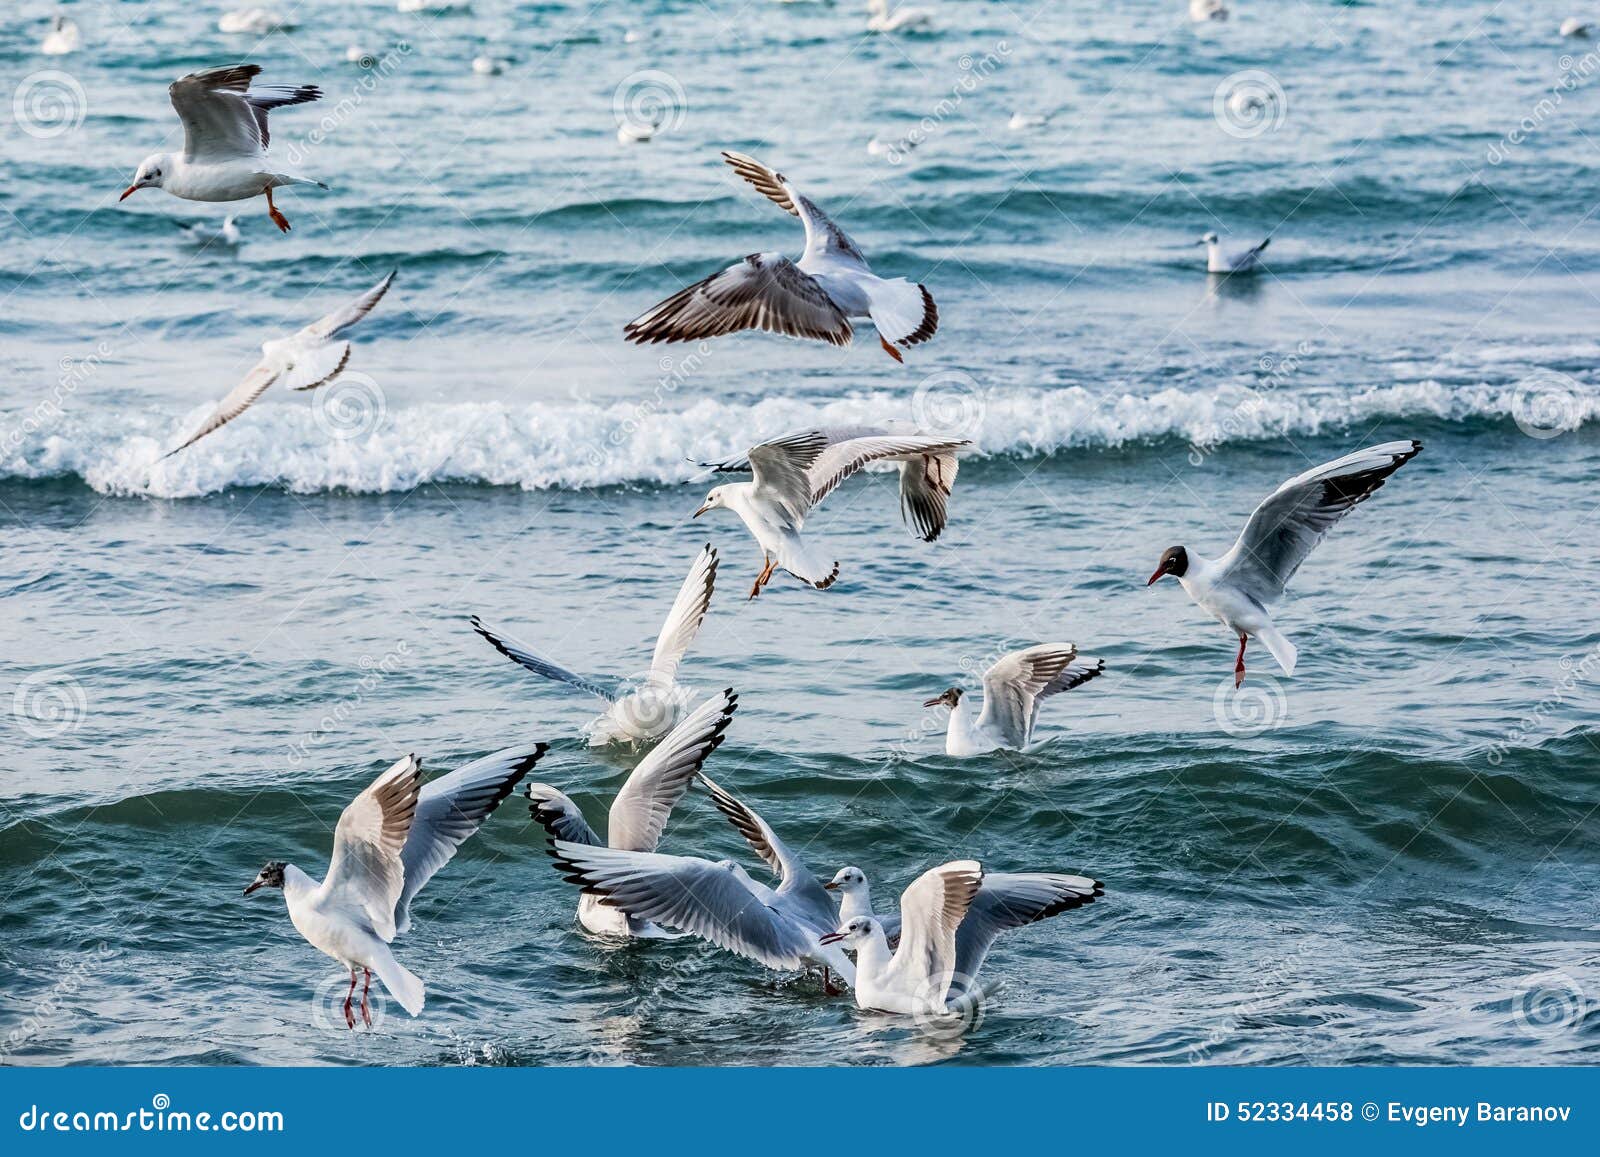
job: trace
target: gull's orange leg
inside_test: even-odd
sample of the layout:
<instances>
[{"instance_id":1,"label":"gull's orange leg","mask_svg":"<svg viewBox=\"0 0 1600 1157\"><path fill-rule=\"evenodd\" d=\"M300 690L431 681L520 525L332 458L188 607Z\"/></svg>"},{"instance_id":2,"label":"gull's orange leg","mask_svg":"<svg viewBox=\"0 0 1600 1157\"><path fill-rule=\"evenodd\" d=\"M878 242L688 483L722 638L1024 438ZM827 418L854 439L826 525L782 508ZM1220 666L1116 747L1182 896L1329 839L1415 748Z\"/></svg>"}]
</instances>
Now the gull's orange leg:
<instances>
[{"instance_id":1,"label":"gull's orange leg","mask_svg":"<svg viewBox=\"0 0 1600 1157\"><path fill-rule=\"evenodd\" d=\"M760 594L762 589L770 580L775 564L775 560L770 560L764 552L763 559L764 567L756 579L749 595L749 600L753 600Z\"/></svg>"},{"instance_id":2,"label":"gull's orange leg","mask_svg":"<svg viewBox=\"0 0 1600 1157\"><path fill-rule=\"evenodd\" d=\"M351 1008L357 978L356 971L351 968L350 986L343 1007L344 1016L346 1020L348 1028L353 1030L355 1026L355 1018Z\"/></svg>"},{"instance_id":3,"label":"gull's orange leg","mask_svg":"<svg viewBox=\"0 0 1600 1157\"><path fill-rule=\"evenodd\" d=\"M1245 678L1244 654L1247 641L1247 635L1241 634L1239 638L1239 651L1236 659L1235 674L1235 686L1236 690L1241 686Z\"/></svg>"},{"instance_id":4,"label":"gull's orange leg","mask_svg":"<svg viewBox=\"0 0 1600 1157\"><path fill-rule=\"evenodd\" d=\"M289 232L291 227L289 221L276 207L273 201L272 190L269 186L265 191L270 217L280 230L285 233Z\"/></svg>"},{"instance_id":5,"label":"gull's orange leg","mask_svg":"<svg viewBox=\"0 0 1600 1157\"><path fill-rule=\"evenodd\" d=\"M370 1029L372 1025L369 1009L368 996L371 975L370 970L363 968L364 980L360 1008L365 1026ZM352 986L354 980L352 975Z\"/></svg>"}]
</instances>

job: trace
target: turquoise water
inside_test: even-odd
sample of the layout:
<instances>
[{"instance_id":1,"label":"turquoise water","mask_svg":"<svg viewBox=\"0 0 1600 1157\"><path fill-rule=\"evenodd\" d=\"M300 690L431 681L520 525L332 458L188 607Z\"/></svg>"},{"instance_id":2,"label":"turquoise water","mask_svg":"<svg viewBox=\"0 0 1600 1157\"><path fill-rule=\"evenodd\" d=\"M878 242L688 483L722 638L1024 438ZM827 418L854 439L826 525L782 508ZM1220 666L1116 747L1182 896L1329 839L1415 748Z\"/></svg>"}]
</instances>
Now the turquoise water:
<instances>
[{"instance_id":1,"label":"turquoise water","mask_svg":"<svg viewBox=\"0 0 1600 1157\"><path fill-rule=\"evenodd\" d=\"M284 4L299 27L262 38L218 34L214 10L167 2L82 8L83 52L39 57L46 5L26 4L0 28L3 91L50 84L66 119L13 121L1 137L0 326L0 693L13 692L0 809L0 1039L8 1063L1576 1063L1600 1050L1595 488L1600 390L1590 46L1556 38L1562 6L1246 4L1225 27L1191 28L1180 4L1020 5L942 0L933 35L871 38L855 6L714 3L475 5L451 16ZM524 804L512 800L423 895L398 954L430 987L418 1021L384 1001L374 1033L344 1031L340 971L297 937L276 897L238 894L268 857L322 873L337 812L384 764L413 749L436 771L517 741L552 742L538 775L569 790L597 822L629 765L582 745L589 706L518 672L471 634L473 612L597 674L638 670L692 554L708 540L723 553L722 584L682 674L701 690L736 686L742 708L707 770L754 805L822 873L857 863L890 895L930 864L970 854L996 869L1080 870L1106 881L1103 901L1003 939L985 969L1001 986L970 1032L942 1039L692 942L610 949L585 937ZM750 334L693 347L627 347L620 326L675 288L748 251L799 247L795 226L718 163L725 146L768 160L836 215L884 273L925 280L941 304L940 333L898 367L868 340L839 351ZM853 480L811 522L844 564L825 594L782 580L747 604L758 552L736 522L688 518L703 494L688 463L805 422L910 419L972 436L945 536L929 547L902 533L888 477ZM1399 436L1427 449L1317 550L1278 615L1302 656L1292 681L1259 657L1242 696L1230 695L1233 643L1170 584L1142 586L1166 545L1220 554L1260 496L1307 465ZM323 105L274 114L274 143L335 188L286 194L287 238L246 205L238 253L187 248L174 225L221 215L150 191L115 203L143 155L178 142L163 86L181 71L243 57L327 91ZM1063 637L1107 661L1107 676L1046 706L1038 752L954 762L921 703L1012 645ZM337 405L275 396L153 473L152 459L249 368L257 349L395 269L397 286L363 329ZM663 849L753 862L698 792L677 811ZM1208 282L1193 238L1272 239L1266 277ZM1262 71L1271 128L1251 137L1213 107L1225 78ZM616 108L665 114L649 144L620 146ZM1055 113L1041 129L1008 130L1015 112ZM508 62L498 77L469 70L483 50Z\"/></svg>"}]
</instances>

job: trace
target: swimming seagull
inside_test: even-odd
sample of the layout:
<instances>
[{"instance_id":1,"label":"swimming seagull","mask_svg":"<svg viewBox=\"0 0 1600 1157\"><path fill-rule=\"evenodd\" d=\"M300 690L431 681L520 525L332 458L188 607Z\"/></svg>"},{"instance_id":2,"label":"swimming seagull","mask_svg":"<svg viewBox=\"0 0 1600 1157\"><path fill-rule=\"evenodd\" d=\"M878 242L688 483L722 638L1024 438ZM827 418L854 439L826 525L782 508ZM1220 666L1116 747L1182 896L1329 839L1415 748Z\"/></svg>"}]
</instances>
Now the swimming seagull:
<instances>
[{"instance_id":1,"label":"swimming seagull","mask_svg":"<svg viewBox=\"0 0 1600 1157\"><path fill-rule=\"evenodd\" d=\"M225 202L265 195L272 220L285 233L291 225L273 203L272 189L292 185L313 185L327 189L321 181L281 171L265 156L269 142L268 115L272 109L315 101L323 94L315 85L268 85L252 89L250 81L262 71L259 65L250 64L211 69L186 75L169 86L170 100L185 128L184 152L152 154L140 164L132 184L118 197L121 201L142 188L161 188L175 196L192 201Z\"/></svg>"},{"instance_id":2,"label":"swimming seagull","mask_svg":"<svg viewBox=\"0 0 1600 1157\"><path fill-rule=\"evenodd\" d=\"M238 385L220 401L211 415L185 441L161 457L171 457L240 415L276 382L294 391L309 391L336 379L344 370L351 355L351 343L342 336L367 316L387 291L396 274L393 270L378 284L353 301L287 337L263 343L261 359Z\"/></svg>"},{"instance_id":3,"label":"swimming seagull","mask_svg":"<svg viewBox=\"0 0 1600 1157\"><path fill-rule=\"evenodd\" d=\"M566 879L599 897L599 903L625 912L631 920L644 920L695 936L775 969L799 970L811 965L823 969L825 986L834 972L847 983L854 983L854 967L841 949L824 941L835 922L831 901L819 883L755 813L705 779L719 808L729 816L783 880L776 890L758 882L734 861L603 849L579 839L553 838L550 852Z\"/></svg>"},{"instance_id":4,"label":"swimming seagull","mask_svg":"<svg viewBox=\"0 0 1600 1157\"><path fill-rule=\"evenodd\" d=\"M730 688L707 701L684 721L634 769L611 805L605 842L594 832L569 796L548 784L534 783L527 787L533 817L544 826L552 839L587 848L605 848L634 853L654 853L672 811L708 757L720 744L737 707L737 694ZM578 915L581 926L596 934L658 939L672 935L647 918L639 918L621 908L603 903L600 894L586 889L579 898Z\"/></svg>"},{"instance_id":5,"label":"swimming seagull","mask_svg":"<svg viewBox=\"0 0 1600 1157\"><path fill-rule=\"evenodd\" d=\"M1387 478L1422 451L1422 442L1404 439L1366 448L1306 471L1282 484L1255 509L1231 551L1213 561L1189 553L1182 545L1166 549L1147 587L1166 575L1173 575L1196 604L1220 620L1240 640L1235 669L1236 689L1245 678L1244 652L1248 638L1260 638L1286 675L1294 675L1298 649L1275 627L1267 607L1281 596L1288 581L1331 528L1384 484Z\"/></svg>"},{"instance_id":6,"label":"swimming seagull","mask_svg":"<svg viewBox=\"0 0 1600 1157\"><path fill-rule=\"evenodd\" d=\"M78 25L66 14L57 14L52 19L51 30L46 36L40 47L40 52L45 55L54 56L70 54L78 49L81 43L81 34Z\"/></svg>"},{"instance_id":7,"label":"swimming seagull","mask_svg":"<svg viewBox=\"0 0 1600 1157\"><path fill-rule=\"evenodd\" d=\"M1189 15L1192 22L1222 21L1229 18L1229 10L1226 6L1224 0L1189 0Z\"/></svg>"},{"instance_id":8,"label":"swimming seagull","mask_svg":"<svg viewBox=\"0 0 1600 1157\"><path fill-rule=\"evenodd\" d=\"M932 338L938 325L938 310L927 288L900 278L877 278L854 242L781 174L742 154L724 151L721 156L741 177L786 211L799 218L805 227L806 247L797 263L778 252L757 253L675 294L624 326L626 340L640 344L702 340L752 328L846 346L853 337L850 318L870 318L886 353L903 362L902 349Z\"/></svg>"},{"instance_id":9,"label":"swimming seagull","mask_svg":"<svg viewBox=\"0 0 1600 1157\"><path fill-rule=\"evenodd\" d=\"M867 28L870 32L923 31L931 30L933 22L932 13L929 9L906 5L891 10L889 0L868 0L869 19Z\"/></svg>"},{"instance_id":10,"label":"swimming seagull","mask_svg":"<svg viewBox=\"0 0 1600 1157\"><path fill-rule=\"evenodd\" d=\"M1104 885L1089 877L1057 873L985 873L957 929L948 1005L977 992L974 982L991 945L1001 932L1021 927L1086 905L1104 895ZM839 930L848 933L854 921L872 921L884 937L884 951L899 945L904 912L879 914L872 910L870 887L865 873L856 866L842 867L824 888L840 895ZM871 930L862 925L856 929L866 939L871 939Z\"/></svg>"},{"instance_id":11,"label":"swimming seagull","mask_svg":"<svg viewBox=\"0 0 1600 1157\"><path fill-rule=\"evenodd\" d=\"M817 589L827 589L837 579L839 563L828 561L800 536L807 514L846 479L873 461L900 460L902 512L921 538L929 542L938 537L946 521L946 503L957 471L954 451L970 442L934 436L874 433L858 436L859 427L795 431L751 448L745 457L712 467L719 470L750 469L753 481L714 486L692 518L721 507L738 514L763 550L763 567L748 596L755 599L778 567Z\"/></svg>"},{"instance_id":12,"label":"swimming seagull","mask_svg":"<svg viewBox=\"0 0 1600 1157\"><path fill-rule=\"evenodd\" d=\"M236 216L229 214L218 227L205 222L185 223L176 223L188 242L200 247L207 247L213 244L228 247L237 247L241 242L241 233L236 222Z\"/></svg>"},{"instance_id":13,"label":"swimming seagull","mask_svg":"<svg viewBox=\"0 0 1600 1157\"><path fill-rule=\"evenodd\" d=\"M252 6L224 13L220 18L217 25L218 30L225 33L242 33L256 35L263 35L276 31L289 31L295 26L275 11L261 6Z\"/></svg>"},{"instance_id":14,"label":"swimming seagull","mask_svg":"<svg viewBox=\"0 0 1600 1157\"><path fill-rule=\"evenodd\" d=\"M1026 750L1031 746L1041 702L1048 697L1080 686L1104 673L1104 660L1079 657L1072 643L1048 643L1006 653L983 673L984 698L981 711L974 717L969 696L956 686L925 702L924 707L946 706L950 709L945 750L952 757L971 757L999 749Z\"/></svg>"},{"instance_id":15,"label":"swimming seagull","mask_svg":"<svg viewBox=\"0 0 1600 1157\"><path fill-rule=\"evenodd\" d=\"M1044 127L1052 114L1026 113L1020 110L1013 112L1007 124L1009 131L1018 132Z\"/></svg>"},{"instance_id":16,"label":"swimming seagull","mask_svg":"<svg viewBox=\"0 0 1600 1157\"><path fill-rule=\"evenodd\" d=\"M694 692L676 681L679 664L701 627L714 589L718 561L717 552L708 544L697 555L660 631L648 673L630 690L624 683L581 676L541 656L526 645L487 628L475 614L469 619L474 630L500 653L530 671L598 697L608 705L604 713L586 727L590 746L627 742L636 746L652 743L671 731L687 713Z\"/></svg>"},{"instance_id":17,"label":"swimming seagull","mask_svg":"<svg viewBox=\"0 0 1600 1157\"><path fill-rule=\"evenodd\" d=\"M283 889L291 922L309 943L350 970L351 982L343 1007L348 1028L356 1027L352 1006L358 970L364 977L360 1011L369 1028L368 993L373 972L413 1018L422 1011L425 995L424 983L397 961L388 945L409 928L411 902L423 886L449 861L546 752L546 743L502 749L423 785L420 762L409 754L385 771L343 811L336 827L327 876L319 882L286 861L269 860L243 894L247 896L263 887Z\"/></svg>"},{"instance_id":18,"label":"swimming seagull","mask_svg":"<svg viewBox=\"0 0 1600 1157\"><path fill-rule=\"evenodd\" d=\"M1271 238L1267 238L1252 248L1240 250L1236 249L1224 249L1215 231L1203 235L1195 244L1207 246L1207 272L1221 274L1238 274L1256 271L1260 254L1269 246Z\"/></svg>"},{"instance_id":19,"label":"swimming seagull","mask_svg":"<svg viewBox=\"0 0 1600 1157\"><path fill-rule=\"evenodd\" d=\"M1587 38L1592 34L1593 24L1576 17L1569 17L1560 25L1559 36L1570 38Z\"/></svg>"}]
</instances>

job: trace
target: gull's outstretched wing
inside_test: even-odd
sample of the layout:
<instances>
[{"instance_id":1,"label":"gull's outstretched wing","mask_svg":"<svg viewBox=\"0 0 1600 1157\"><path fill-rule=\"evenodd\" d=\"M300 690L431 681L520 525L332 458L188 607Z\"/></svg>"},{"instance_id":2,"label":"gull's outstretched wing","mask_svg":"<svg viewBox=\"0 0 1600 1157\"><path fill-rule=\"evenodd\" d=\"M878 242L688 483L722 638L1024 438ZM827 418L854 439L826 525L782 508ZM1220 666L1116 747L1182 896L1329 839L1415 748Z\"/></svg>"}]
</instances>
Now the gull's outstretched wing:
<instances>
[{"instance_id":1,"label":"gull's outstretched wing","mask_svg":"<svg viewBox=\"0 0 1600 1157\"><path fill-rule=\"evenodd\" d=\"M364 911L375 933L387 943L396 936L395 911L403 891L405 869L402 854L416 811L421 788L421 765L414 755L408 755L391 766L345 808L337 824L329 869L320 889L323 897L351 911Z\"/></svg>"},{"instance_id":2,"label":"gull's outstretched wing","mask_svg":"<svg viewBox=\"0 0 1600 1157\"><path fill-rule=\"evenodd\" d=\"M1043 691L1059 678L1076 657L1076 647L1069 643L1042 644L1006 654L985 672L982 678L985 698L977 726L997 729L1005 738L1008 745L1019 749L1027 746L1036 712L1036 701Z\"/></svg>"},{"instance_id":3,"label":"gull's outstretched wing","mask_svg":"<svg viewBox=\"0 0 1600 1157\"><path fill-rule=\"evenodd\" d=\"M707 543L696 557L675 599L658 637L651 664L649 678L666 686L674 682L681 659L697 634L707 611L714 588L718 561L716 550Z\"/></svg>"},{"instance_id":4,"label":"gull's outstretched wing","mask_svg":"<svg viewBox=\"0 0 1600 1157\"><path fill-rule=\"evenodd\" d=\"M717 785L702 770L700 778L712 796L714 804L744 837L751 847L781 880L777 895L792 897L805 917L820 931L832 931L838 925L838 915L832 900L813 872L754 810Z\"/></svg>"},{"instance_id":5,"label":"gull's outstretched wing","mask_svg":"<svg viewBox=\"0 0 1600 1157\"><path fill-rule=\"evenodd\" d=\"M893 987L921 993L932 1007L942 1009L955 967L957 931L981 885L984 871L976 860L952 861L924 872L903 892L900 903L901 927L900 943L887 969Z\"/></svg>"},{"instance_id":6,"label":"gull's outstretched wing","mask_svg":"<svg viewBox=\"0 0 1600 1157\"><path fill-rule=\"evenodd\" d=\"M756 253L670 296L624 326L625 340L639 344L701 340L752 329L843 345L850 343L853 331L849 321L816 280L780 253Z\"/></svg>"},{"instance_id":7,"label":"gull's outstretched wing","mask_svg":"<svg viewBox=\"0 0 1600 1157\"><path fill-rule=\"evenodd\" d=\"M168 86L170 100L185 128L185 159L191 161L223 161L262 156L270 141L267 120L269 110L274 108L314 101L321 97L321 90L313 85L269 85L251 90L250 81L262 71L259 65L248 64L205 70L184 76Z\"/></svg>"},{"instance_id":8,"label":"gull's outstretched wing","mask_svg":"<svg viewBox=\"0 0 1600 1157\"><path fill-rule=\"evenodd\" d=\"M1001 933L1086 905L1104 894L1104 885L1088 877L1050 873L986 874L956 933L954 972L956 989L965 990L975 978L991 945Z\"/></svg>"},{"instance_id":9,"label":"gull's outstretched wing","mask_svg":"<svg viewBox=\"0 0 1600 1157\"><path fill-rule=\"evenodd\" d=\"M176 454L237 417L252 405L279 378L279 372L259 362L241 382L221 400L210 416L182 443L166 453L163 458Z\"/></svg>"},{"instance_id":10,"label":"gull's outstretched wing","mask_svg":"<svg viewBox=\"0 0 1600 1157\"><path fill-rule=\"evenodd\" d=\"M474 631L504 656L528 670L549 679L564 683L609 702L615 701L617 694L615 687L577 674L537 654L525 645L512 638L493 631L486 627L477 616L473 615L469 619Z\"/></svg>"},{"instance_id":11,"label":"gull's outstretched wing","mask_svg":"<svg viewBox=\"0 0 1600 1157\"><path fill-rule=\"evenodd\" d=\"M636 766L615 799L609 812L607 842L611 848L645 852L654 851L671 813L709 754L720 745L738 704L738 695L730 688L715 695L684 719Z\"/></svg>"}]
</instances>

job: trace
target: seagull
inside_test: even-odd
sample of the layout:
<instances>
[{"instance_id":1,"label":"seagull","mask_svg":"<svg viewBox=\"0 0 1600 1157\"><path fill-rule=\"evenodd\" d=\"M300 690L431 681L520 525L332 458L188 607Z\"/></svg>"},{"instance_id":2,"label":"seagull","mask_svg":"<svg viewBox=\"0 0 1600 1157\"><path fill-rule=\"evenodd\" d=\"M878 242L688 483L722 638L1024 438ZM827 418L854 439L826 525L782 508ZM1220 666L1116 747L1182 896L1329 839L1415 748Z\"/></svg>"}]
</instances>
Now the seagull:
<instances>
[{"instance_id":1,"label":"seagull","mask_svg":"<svg viewBox=\"0 0 1600 1157\"><path fill-rule=\"evenodd\" d=\"M933 22L932 12L928 9L907 5L894 9L891 13L889 0L868 0L869 19L868 30L872 32L917 31L931 30Z\"/></svg>"},{"instance_id":2,"label":"seagull","mask_svg":"<svg viewBox=\"0 0 1600 1157\"><path fill-rule=\"evenodd\" d=\"M1014 111L1007 124L1009 131L1018 132L1045 126L1050 118L1050 114L1025 113L1021 111Z\"/></svg>"},{"instance_id":3,"label":"seagull","mask_svg":"<svg viewBox=\"0 0 1600 1157\"><path fill-rule=\"evenodd\" d=\"M714 486L692 518L721 507L738 514L763 550L763 565L748 598L758 597L777 566L818 589L827 589L837 579L839 563L830 563L802 538L800 531L809 512L845 480L872 461L901 460L901 496L903 516L922 540L931 541L942 531L946 518L946 504L956 473L955 449L971 444L965 440L926 435L858 434L860 427L795 431L751 448L745 458L714 465L715 470L751 470L752 481Z\"/></svg>"},{"instance_id":4,"label":"seagull","mask_svg":"<svg viewBox=\"0 0 1600 1157\"><path fill-rule=\"evenodd\" d=\"M263 887L282 889L292 924L310 944L350 970L351 982L343 1008L348 1028L356 1027L352 1006L358 970L365 977L360 1005L363 1021L371 1027L368 993L373 972L413 1018L422 1012L425 994L423 982L397 961L388 944L409 929L411 902L422 887L449 861L547 751L546 743L502 749L423 785L420 762L409 754L385 771L344 810L337 824L327 876L319 882L286 861L269 860L243 894L247 896Z\"/></svg>"},{"instance_id":5,"label":"seagull","mask_svg":"<svg viewBox=\"0 0 1600 1157\"><path fill-rule=\"evenodd\" d=\"M225 13L219 20L217 27L219 31L226 33L242 33L260 35L292 29L294 25L286 20L277 12L261 6L253 6Z\"/></svg>"},{"instance_id":6,"label":"seagull","mask_svg":"<svg viewBox=\"0 0 1600 1157\"><path fill-rule=\"evenodd\" d=\"M660 121L655 120L645 123L624 120L619 124L616 135L619 144L627 144L646 143L652 140L659 128Z\"/></svg>"},{"instance_id":7,"label":"seagull","mask_svg":"<svg viewBox=\"0 0 1600 1157\"><path fill-rule=\"evenodd\" d=\"M344 59L348 63L360 63L365 59L367 59L369 54L364 51L359 45L352 43L346 47Z\"/></svg>"},{"instance_id":8,"label":"seagull","mask_svg":"<svg viewBox=\"0 0 1600 1157\"><path fill-rule=\"evenodd\" d=\"M1196 243L1208 247L1207 272L1217 274L1238 274L1254 272L1258 264L1259 256L1270 244L1270 236L1248 250L1224 250L1217 234L1213 231L1203 235Z\"/></svg>"},{"instance_id":9,"label":"seagull","mask_svg":"<svg viewBox=\"0 0 1600 1157\"><path fill-rule=\"evenodd\" d=\"M806 244L798 263L777 252L758 252L666 299L624 326L625 338L637 344L702 340L752 328L846 346L854 334L849 318L870 318L885 351L897 361L904 361L901 349L929 340L937 330L938 310L928 289L902 278L884 279L873 274L858 246L818 208L777 172L744 155L725 151L722 158L745 180L804 224Z\"/></svg>"},{"instance_id":10,"label":"seagull","mask_svg":"<svg viewBox=\"0 0 1600 1157\"><path fill-rule=\"evenodd\" d=\"M710 699L674 729L671 734L634 769L610 807L606 842L598 837L569 796L548 784L534 783L526 788L533 818L543 824L552 839L587 849L609 849L629 853L654 853L672 811L698 773L705 759L720 745L737 706L737 694L730 688ZM604 904L600 894L586 889L579 899L578 918L583 927L593 933L638 938L661 938L673 935L648 918L638 918L625 909Z\"/></svg>"},{"instance_id":11,"label":"seagull","mask_svg":"<svg viewBox=\"0 0 1600 1157\"><path fill-rule=\"evenodd\" d=\"M1561 25L1559 31L1560 36L1570 38L1587 38L1592 34L1593 24L1576 17L1568 17Z\"/></svg>"},{"instance_id":12,"label":"seagull","mask_svg":"<svg viewBox=\"0 0 1600 1157\"><path fill-rule=\"evenodd\" d=\"M1235 670L1236 689L1245 679L1244 653L1248 638L1260 638L1286 675L1293 676L1298 650L1275 626L1266 607L1282 596L1285 587L1312 550L1336 523L1380 488L1392 474L1422 451L1422 442L1403 439L1365 448L1307 471L1283 483L1255 509L1231 551L1213 561L1191 554L1182 545L1167 548L1147 586L1168 575L1175 577L1192 600L1222 622L1240 641Z\"/></svg>"},{"instance_id":13,"label":"seagull","mask_svg":"<svg viewBox=\"0 0 1600 1157\"><path fill-rule=\"evenodd\" d=\"M856 970L843 951L824 939L836 922L827 892L759 817L700 773L718 804L783 881L776 890L760 883L733 861L608 849L552 832L551 854L565 878L599 897L598 902L621 910L632 920L645 920L695 936L775 969L796 970L811 966L823 969L825 985L832 994L831 973L853 985Z\"/></svg>"},{"instance_id":14,"label":"seagull","mask_svg":"<svg viewBox=\"0 0 1600 1157\"><path fill-rule=\"evenodd\" d=\"M484 52L475 57L471 64L472 71L477 75L488 76L500 75L504 70L504 62Z\"/></svg>"},{"instance_id":15,"label":"seagull","mask_svg":"<svg viewBox=\"0 0 1600 1157\"><path fill-rule=\"evenodd\" d=\"M972 757L1000 749L1027 750L1032 744L1040 703L1051 696L1080 686L1104 673L1104 660L1079 657L1072 643L1048 643L1006 653L983 673L984 698L981 712L973 719L969 699L960 688L952 687L924 703L924 707L948 706L950 710L945 749L950 757Z\"/></svg>"},{"instance_id":16,"label":"seagull","mask_svg":"<svg viewBox=\"0 0 1600 1157\"><path fill-rule=\"evenodd\" d=\"M586 727L590 746L600 747L611 743L646 745L666 736L687 714L694 692L676 681L678 667L701 627L713 592L718 562L717 552L708 544L698 553L659 633L649 671L628 691L624 682L593 679L574 673L536 653L526 645L489 629L475 614L469 619L474 630L501 654L536 674L563 683L604 700L607 705L605 712Z\"/></svg>"},{"instance_id":17,"label":"seagull","mask_svg":"<svg viewBox=\"0 0 1600 1157\"><path fill-rule=\"evenodd\" d=\"M977 996L976 975L998 933L1023 926L1087 905L1105 894L1102 883L1084 876L1055 873L984 873L979 887L957 927L949 1004L971 992ZM900 943L904 902L901 913L879 915L873 912L868 879L860 867L842 867L823 888L840 895L839 930L847 933L855 921L871 921L883 935L885 952ZM871 932L864 926L857 930L870 939Z\"/></svg>"},{"instance_id":18,"label":"seagull","mask_svg":"<svg viewBox=\"0 0 1600 1157\"><path fill-rule=\"evenodd\" d=\"M396 274L392 271L378 284L353 301L287 337L263 343L262 357L240 384L224 397L203 424L182 443L162 456L171 457L243 413L273 384L279 382L291 390L307 391L329 383L343 372L351 355L351 343L342 336L367 316L387 291Z\"/></svg>"},{"instance_id":19,"label":"seagull","mask_svg":"<svg viewBox=\"0 0 1600 1157\"><path fill-rule=\"evenodd\" d=\"M1226 6L1224 0L1189 0L1189 15L1192 22L1200 23L1210 21L1223 21L1229 18L1229 10Z\"/></svg>"},{"instance_id":20,"label":"seagull","mask_svg":"<svg viewBox=\"0 0 1600 1157\"><path fill-rule=\"evenodd\" d=\"M229 214L219 227L204 222L188 223L177 223L187 242L200 247L206 247L214 244L227 247L236 247L242 242L241 233L236 222L236 216Z\"/></svg>"},{"instance_id":21,"label":"seagull","mask_svg":"<svg viewBox=\"0 0 1600 1157\"><path fill-rule=\"evenodd\" d=\"M267 85L252 90L249 83L263 70L250 63L187 74L169 86L170 99L185 128L184 152L152 154L140 164L132 184L118 198L122 201L141 188L161 188L175 196L192 201L225 202L265 195L272 220L285 233L291 225L273 204L272 189L292 185L313 185L327 189L321 181L273 169L265 154L269 143L268 114L272 109L315 101L323 95L316 85Z\"/></svg>"},{"instance_id":22,"label":"seagull","mask_svg":"<svg viewBox=\"0 0 1600 1157\"><path fill-rule=\"evenodd\" d=\"M63 14L57 14L52 19L51 31L47 34L39 49L43 55L55 56L69 54L79 49L81 42L81 35L79 27L70 17Z\"/></svg>"}]
</instances>

